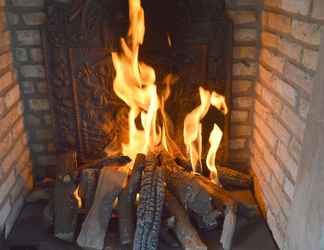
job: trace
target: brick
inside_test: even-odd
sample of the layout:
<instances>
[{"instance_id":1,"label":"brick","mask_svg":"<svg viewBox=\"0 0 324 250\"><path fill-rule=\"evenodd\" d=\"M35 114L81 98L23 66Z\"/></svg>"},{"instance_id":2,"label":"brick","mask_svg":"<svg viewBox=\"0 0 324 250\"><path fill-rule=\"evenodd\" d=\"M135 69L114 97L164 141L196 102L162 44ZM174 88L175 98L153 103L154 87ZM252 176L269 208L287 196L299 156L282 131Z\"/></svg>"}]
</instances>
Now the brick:
<instances>
[{"instance_id":1,"label":"brick","mask_svg":"<svg viewBox=\"0 0 324 250\"><path fill-rule=\"evenodd\" d=\"M37 129L35 132L36 139L39 141L46 141L52 139L53 139L54 134L53 133L50 129Z\"/></svg>"},{"instance_id":2,"label":"brick","mask_svg":"<svg viewBox=\"0 0 324 250\"><path fill-rule=\"evenodd\" d=\"M270 109L262 104L259 100L255 100L254 104L254 108L255 114L254 112L255 116L257 113L260 117L262 119L266 121L268 118L268 116L272 116L272 113Z\"/></svg>"},{"instance_id":3,"label":"brick","mask_svg":"<svg viewBox=\"0 0 324 250\"><path fill-rule=\"evenodd\" d=\"M10 32L8 31L1 33L0 38L0 49L4 49L9 47L11 42L10 36Z\"/></svg>"},{"instance_id":4,"label":"brick","mask_svg":"<svg viewBox=\"0 0 324 250\"><path fill-rule=\"evenodd\" d=\"M280 185L283 185L285 175L283 170L281 166L277 160L273 155L272 153L267 150L265 150L264 153L264 159L267 164L271 170L271 171L277 180Z\"/></svg>"},{"instance_id":5,"label":"brick","mask_svg":"<svg viewBox=\"0 0 324 250\"><path fill-rule=\"evenodd\" d=\"M38 153L42 153L46 151L45 145L43 144L31 144L31 148L33 152Z\"/></svg>"},{"instance_id":6,"label":"brick","mask_svg":"<svg viewBox=\"0 0 324 250\"><path fill-rule=\"evenodd\" d=\"M309 23L294 19L292 22L292 29L291 33L293 37L301 41L311 45L318 46L320 45L320 40L321 28L320 24L310 23Z\"/></svg>"},{"instance_id":7,"label":"brick","mask_svg":"<svg viewBox=\"0 0 324 250\"><path fill-rule=\"evenodd\" d=\"M55 144L51 143L50 142L47 146L47 148L48 152L52 153L56 152L56 148Z\"/></svg>"},{"instance_id":8,"label":"brick","mask_svg":"<svg viewBox=\"0 0 324 250\"><path fill-rule=\"evenodd\" d=\"M298 44L287 39L283 39L285 38L279 40L279 44L278 49L281 53L285 54L287 57L299 62L302 54L302 46Z\"/></svg>"},{"instance_id":9,"label":"brick","mask_svg":"<svg viewBox=\"0 0 324 250\"><path fill-rule=\"evenodd\" d=\"M256 76L257 72L257 64L255 63L246 63L240 62L238 63L234 63L233 68L233 75L236 76L254 77Z\"/></svg>"},{"instance_id":10,"label":"brick","mask_svg":"<svg viewBox=\"0 0 324 250\"><path fill-rule=\"evenodd\" d=\"M234 47L234 50L233 55L234 59L256 59L257 51L255 47Z\"/></svg>"},{"instance_id":11,"label":"brick","mask_svg":"<svg viewBox=\"0 0 324 250\"><path fill-rule=\"evenodd\" d=\"M240 163L247 163L249 161L250 157L249 151L245 150L235 150L237 151L230 152L230 157L229 161L235 163L239 162Z\"/></svg>"},{"instance_id":12,"label":"brick","mask_svg":"<svg viewBox=\"0 0 324 250\"><path fill-rule=\"evenodd\" d=\"M275 8L279 8L281 4L281 0L264 0L264 5L267 6Z\"/></svg>"},{"instance_id":13,"label":"brick","mask_svg":"<svg viewBox=\"0 0 324 250\"><path fill-rule=\"evenodd\" d=\"M18 85L17 85L13 88L8 92L7 91L5 98L4 96L4 101L7 108L10 109L20 98L20 90Z\"/></svg>"},{"instance_id":14,"label":"brick","mask_svg":"<svg viewBox=\"0 0 324 250\"><path fill-rule=\"evenodd\" d=\"M38 92L42 94L46 94L48 91L48 86L46 81L40 81L36 83L36 87Z\"/></svg>"},{"instance_id":15,"label":"brick","mask_svg":"<svg viewBox=\"0 0 324 250\"><path fill-rule=\"evenodd\" d=\"M236 137L243 137L250 136L252 131L250 126L244 125L235 125L231 126L231 135L233 138Z\"/></svg>"},{"instance_id":16,"label":"brick","mask_svg":"<svg viewBox=\"0 0 324 250\"><path fill-rule=\"evenodd\" d=\"M301 117L306 120L310 109L310 102L304 98L300 98L299 104L298 111Z\"/></svg>"},{"instance_id":17,"label":"brick","mask_svg":"<svg viewBox=\"0 0 324 250\"><path fill-rule=\"evenodd\" d=\"M39 48L32 48L34 49L30 49L31 59L34 61L32 62L38 63L43 62L43 53L41 49Z\"/></svg>"},{"instance_id":18,"label":"brick","mask_svg":"<svg viewBox=\"0 0 324 250\"><path fill-rule=\"evenodd\" d=\"M34 98L29 100L29 106L31 110L36 111L48 111L49 109L49 103L47 99L42 99Z\"/></svg>"},{"instance_id":19,"label":"brick","mask_svg":"<svg viewBox=\"0 0 324 250\"><path fill-rule=\"evenodd\" d=\"M257 39L257 33L256 29L235 29L234 32L234 41L237 42L255 42Z\"/></svg>"},{"instance_id":20,"label":"brick","mask_svg":"<svg viewBox=\"0 0 324 250\"><path fill-rule=\"evenodd\" d=\"M253 100L252 97L246 96L242 96L244 97L236 97L232 99L233 107L235 109L247 109L251 108L253 104Z\"/></svg>"},{"instance_id":21,"label":"brick","mask_svg":"<svg viewBox=\"0 0 324 250\"><path fill-rule=\"evenodd\" d=\"M43 117L44 120L47 125L53 125L54 124L54 120L53 116L49 114L45 114Z\"/></svg>"},{"instance_id":22,"label":"brick","mask_svg":"<svg viewBox=\"0 0 324 250\"><path fill-rule=\"evenodd\" d=\"M14 170L13 172L12 170L0 187L0 204L4 203L3 202L9 194L9 193L11 189L14 185L16 181Z\"/></svg>"},{"instance_id":23,"label":"brick","mask_svg":"<svg viewBox=\"0 0 324 250\"><path fill-rule=\"evenodd\" d=\"M18 118L22 116L23 112L23 109L21 105L17 105L15 106L1 119L0 120L0 129L1 127L0 134L0 138L4 136L4 135L13 125L17 120Z\"/></svg>"},{"instance_id":24,"label":"brick","mask_svg":"<svg viewBox=\"0 0 324 250\"><path fill-rule=\"evenodd\" d=\"M12 170L13 166L13 165L17 159L24 151L26 146L24 141L23 136L21 136L16 143L9 153L7 154L1 164L2 165L2 169L4 173L7 173Z\"/></svg>"},{"instance_id":25,"label":"brick","mask_svg":"<svg viewBox=\"0 0 324 250\"><path fill-rule=\"evenodd\" d=\"M271 47L273 48L277 48L279 47L279 43L280 39L279 37L272 33L263 31L261 34L261 42L263 46Z\"/></svg>"},{"instance_id":26,"label":"brick","mask_svg":"<svg viewBox=\"0 0 324 250\"><path fill-rule=\"evenodd\" d=\"M43 66L41 65L24 65L20 67L20 70L23 77L30 78L44 78L45 76L45 70Z\"/></svg>"},{"instance_id":27,"label":"brick","mask_svg":"<svg viewBox=\"0 0 324 250\"><path fill-rule=\"evenodd\" d=\"M240 111L232 110L231 113L231 122L234 123L241 123L246 122L248 121L249 113L246 111Z\"/></svg>"},{"instance_id":28,"label":"brick","mask_svg":"<svg viewBox=\"0 0 324 250\"><path fill-rule=\"evenodd\" d=\"M293 201L295 190L295 186L290 180L290 179L286 177L285 179L284 186L284 190L286 194L287 194L291 201L292 199Z\"/></svg>"},{"instance_id":29,"label":"brick","mask_svg":"<svg viewBox=\"0 0 324 250\"><path fill-rule=\"evenodd\" d=\"M21 81L20 84L21 82L22 89L25 94L31 94L35 92L34 82L30 81Z\"/></svg>"},{"instance_id":30,"label":"brick","mask_svg":"<svg viewBox=\"0 0 324 250\"><path fill-rule=\"evenodd\" d=\"M56 157L52 155L42 155L37 157L37 163L42 166L55 165L57 164Z\"/></svg>"},{"instance_id":31,"label":"brick","mask_svg":"<svg viewBox=\"0 0 324 250\"><path fill-rule=\"evenodd\" d=\"M321 0L313 0L313 6L312 13L312 17L317 19L324 20L324 2Z\"/></svg>"},{"instance_id":32,"label":"brick","mask_svg":"<svg viewBox=\"0 0 324 250\"><path fill-rule=\"evenodd\" d=\"M5 12L0 9L0 32L6 29L7 24L6 15L5 17Z\"/></svg>"},{"instance_id":33,"label":"brick","mask_svg":"<svg viewBox=\"0 0 324 250\"><path fill-rule=\"evenodd\" d=\"M318 65L319 51L316 50L304 49L302 53L301 60L302 63L305 67L314 71L316 70Z\"/></svg>"},{"instance_id":34,"label":"brick","mask_svg":"<svg viewBox=\"0 0 324 250\"><path fill-rule=\"evenodd\" d=\"M244 149L246 146L245 147L246 143L247 140L245 139L239 138L241 139L231 139L229 143L229 146L231 150L237 150Z\"/></svg>"},{"instance_id":35,"label":"brick","mask_svg":"<svg viewBox=\"0 0 324 250\"><path fill-rule=\"evenodd\" d=\"M299 14L306 16L308 14L311 4L312 1L310 0L281 0L281 6L280 6L283 10L294 13Z\"/></svg>"},{"instance_id":36,"label":"brick","mask_svg":"<svg viewBox=\"0 0 324 250\"><path fill-rule=\"evenodd\" d=\"M234 23L235 24L241 24L239 25L248 24L253 24L257 22L256 12L254 11L232 11L232 10L228 12L230 16Z\"/></svg>"},{"instance_id":37,"label":"brick","mask_svg":"<svg viewBox=\"0 0 324 250\"><path fill-rule=\"evenodd\" d=\"M295 106L297 102L297 98L298 94L297 90L287 83L282 80L270 71L266 69L262 66L260 66L259 69L259 73L260 77L265 84L270 88L271 88L286 101L290 104L290 105Z\"/></svg>"},{"instance_id":38,"label":"brick","mask_svg":"<svg viewBox=\"0 0 324 250\"><path fill-rule=\"evenodd\" d=\"M286 58L267 49L261 49L260 58L262 62L268 65L280 73L284 72L283 71L286 60Z\"/></svg>"},{"instance_id":39,"label":"brick","mask_svg":"<svg viewBox=\"0 0 324 250\"><path fill-rule=\"evenodd\" d=\"M306 126L305 121L304 121L301 119L299 117L295 112L288 107L286 106L284 106L282 113L280 117L284 122L289 129L295 134L300 141L302 141L304 134Z\"/></svg>"},{"instance_id":40,"label":"brick","mask_svg":"<svg viewBox=\"0 0 324 250\"><path fill-rule=\"evenodd\" d=\"M270 29L278 31L284 33L290 33L291 31L292 22L291 17L285 15L277 14L269 12L264 12L263 15L263 25L270 28Z\"/></svg>"},{"instance_id":41,"label":"brick","mask_svg":"<svg viewBox=\"0 0 324 250\"><path fill-rule=\"evenodd\" d=\"M27 117L27 123L29 127L38 127L41 123L41 119L32 114L28 114Z\"/></svg>"},{"instance_id":42,"label":"brick","mask_svg":"<svg viewBox=\"0 0 324 250\"><path fill-rule=\"evenodd\" d=\"M19 62L24 62L28 61L28 54L26 49L24 48L16 48L14 49L15 53L15 59Z\"/></svg>"},{"instance_id":43,"label":"brick","mask_svg":"<svg viewBox=\"0 0 324 250\"><path fill-rule=\"evenodd\" d=\"M279 213L278 220L280 226L283 227L287 226L287 221L288 215L290 215L291 210L290 212L291 204L289 198L285 193L283 189L283 185L280 185L276 178L272 178L271 187L273 191L273 193L277 200L279 205L278 212Z\"/></svg>"},{"instance_id":44,"label":"brick","mask_svg":"<svg viewBox=\"0 0 324 250\"><path fill-rule=\"evenodd\" d=\"M4 90L10 86L13 82L13 73L10 71L8 71L8 72L1 76L0 74L0 92Z\"/></svg>"},{"instance_id":45,"label":"brick","mask_svg":"<svg viewBox=\"0 0 324 250\"><path fill-rule=\"evenodd\" d=\"M284 69L284 77L304 90L307 94L311 95L312 94L313 80L313 76L291 63L287 62Z\"/></svg>"},{"instance_id":46,"label":"brick","mask_svg":"<svg viewBox=\"0 0 324 250\"><path fill-rule=\"evenodd\" d=\"M7 15L7 16L9 24L13 26L18 24L20 20L19 14L18 16L16 13L10 12L8 10Z\"/></svg>"},{"instance_id":47,"label":"brick","mask_svg":"<svg viewBox=\"0 0 324 250\"><path fill-rule=\"evenodd\" d=\"M9 235L20 213L24 203L24 198L22 197L20 197L14 204L12 209L11 210L10 214L7 219L5 224L5 228L6 232L5 233L6 237Z\"/></svg>"},{"instance_id":48,"label":"brick","mask_svg":"<svg viewBox=\"0 0 324 250\"><path fill-rule=\"evenodd\" d=\"M12 57L10 52L8 52L2 55L0 55L0 71L5 69L6 68L10 65L12 64Z\"/></svg>"},{"instance_id":49,"label":"brick","mask_svg":"<svg viewBox=\"0 0 324 250\"><path fill-rule=\"evenodd\" d=\"M232 83L232 93L235 94L244 94L252 90L253 82L248 80L233 80Z\"/></svg>"},{"instance_id":50,"label":"brick","mask_svg":"<svg viewBox=\"0 0 324 250\"><path fill-rule=\"evenodd\" d=\"M40 25L44 23L46 19L46 17L45 13L41 12L37 12L39 13L33 13L23 14L22 16L24 21L26 25Z\"/></svg>"},{"instance_id":51,"label":"brick","mask_svg":"<svg viewBox=\"0 0 324 250\"><path fill-rule=\"evenodd\" d=\"M40 31L38 30L18 30L16 32L18 44L21 46L39 45L40 45L41 41L40 35Z\"/></svg>"},{"instance_id":52,"label":"brick","mask_svg":"<svg viewBox=\"0 0 324 250\"><path fill-rule=\"evenodd\" d=\"M277 97L271 92L266 88L262 87L261 86L262 96L262 100L269 106L267 107L271 107L273 113L280 115L282 108L282 104L281 100Z\"/></svg>"},{"instance_id":53,"label":"brick","mask_svg":"<svg viewBox=\"0 0 324 250\"><path fill-rule=\"evenodd\" d=\"M30 164L31 162L31 157L30 150L27 148L26 147L24 151L19 158L19 160L18 165L17 163L15 167L16 169L16 173L20 173L19 174L27 167L29 167L31 168Z\"/></svg>"},{"instance_id":54,"label":"brick","mask_svg":"<svg viewBox=\"0 0 324 250\"><path fill-rule=\"evenodd\" d=\"M44 0L12 0L13 5L19 7L42 7L44 4Z\"/></svg>"},{"instance_id":55,"label":"brick","mask_svg":"<svg viewBox=\"0 0 324 250\"><path fill-rule=\"evenodd\" d=\"M259 148L265 148L266 146L264 139L263 139L258 130L254 128L253 131L253 139L256 144L258 147Z\"/></svg>"},{"instance_id":56,"label":"brick","mask_svg":"<svg viewBox=\"0 0 324 250\"><path fill-rule=\"evenodd\" d=\"M271 150L275 150L278 140L277 136L276 136L263 120L257 115L255 115L255 120L254 118L255 126L259 129L257 130L261 131L264 139L268 144L270 146Z\"/></svg>"},{"instance_id":57,"label":"brick","mask_svg":"<svg viewBox=\"0 0 324 250\"><path fill-rule=\"evenodd\" d=\"M301 142L300 144L294 136L289 144L289 148L288 149L290 153L295 160L296 162L300 162L301 157L302 147Z\"/></svg>"},{"instance_id":58,"label":"brick","mask_svg":"<svg viewBox=\"0 0 324 250\"><path fill-rule=\"evenodd\" d=\"M5 222L9 215L11 210L11 207L9 199L8 199L1 208L0 215L0 224L2 227L5 223Z\"/></svg>"},{"instance_id":59,"label":"brick","mask_svg":"<svg viewBox=\"0 0 324 250\"><path fill-rule=\"evenodd\" d=\"M299 167L295 161L291 156L288 151L286 146L280 143L279 144L277 150L277 155L286 168L290 174L293 180L296 181Z\"/></svg>"}]
</instances>

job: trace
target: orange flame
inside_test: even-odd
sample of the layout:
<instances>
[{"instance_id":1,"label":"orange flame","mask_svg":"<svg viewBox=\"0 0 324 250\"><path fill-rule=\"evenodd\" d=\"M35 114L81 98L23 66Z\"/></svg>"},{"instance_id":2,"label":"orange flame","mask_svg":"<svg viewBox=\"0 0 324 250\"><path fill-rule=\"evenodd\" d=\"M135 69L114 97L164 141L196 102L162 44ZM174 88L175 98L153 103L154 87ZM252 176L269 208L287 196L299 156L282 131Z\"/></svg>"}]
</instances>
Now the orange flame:
<instances>
[{"instance_id":1,"label":"orange flame","mask_svg":"<svg viewBox=\"0 0 324 250\"><path fill-rule=\"evenodd\" d=\"M204 89L201 86L199 89L201 104L195 109L185 117L184 124L184 142L186 146L187 152L194 170L197 171L198 163L199 161L201 164L202 144L202 126L201 121L207 113L211 105L222 111L225 115L228 111L228 109L224 97L220 95L215 92L210 93L209 91Z\"/></svg>"},{"instance_id":2,"label":"orange flame","mask_svg":"<svg viewBox=\"0 0 324 250\"><path fill-rule=\"evenodd\" d=\"M216 158L217 151L221 142L223 134L222 130L216 125L218 124L214 124L214 126L209 138L210 148L208 152L206 160L206 164L211 173L211 179L217 184L219 184L217 170L215 162Z\"/></svg>"},{"instance_id":3,"label":"orange flame","mask_svg":"<svg viewBox=\"0 0 324 250\"><path fill-rule=\"evenodd\" d=\"M80 196L80 185L78 185L73 194L74 198L76 199L78 208L82 208L82 200Z\"/></svg>"}]
</instances>

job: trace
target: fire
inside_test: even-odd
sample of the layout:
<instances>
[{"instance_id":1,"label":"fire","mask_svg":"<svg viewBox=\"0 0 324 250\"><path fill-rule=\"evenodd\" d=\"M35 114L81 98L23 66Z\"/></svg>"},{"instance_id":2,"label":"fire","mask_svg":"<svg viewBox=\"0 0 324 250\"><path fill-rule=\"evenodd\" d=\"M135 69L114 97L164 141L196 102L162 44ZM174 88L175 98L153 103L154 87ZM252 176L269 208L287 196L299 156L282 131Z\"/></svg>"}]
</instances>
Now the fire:
<instances>
[{"instance_id":1,"label":"fire","mask_svg":"<svg viewBox=\"0 0 324 250\"><path fill-rule=\"evenodd\" d=\"M147 153L154 150L158 145L162 145L165 149L171 153L176 151L177 147L170 137L169 131L172 125L165 110L165 104L171 92L171 85L177 80L170 74L164 78L165 90L159 99L155 82L156 78L155 71L151 66L139 61L139 50L144 41L145 29L145 24L144 11L139 0L129 0L129 12L130 24L128 34L128 39L121 38L121 53L113 52L112 55L113 64L116 71L116 75L113 85L114 90L118 97L122 99L129 107L128 123L129 127L128 142L122 145L122 153L134 159L137 153ZM224 97L215 92L211 92L201 87L199 89L201 104L185 117L184 124L184 141L188 155L195 171L201 162L202 146L202 126L201 122L211 105L226 114L228 111ZM222 138L222 132L216 124L210 136L210 148L207 159L207 165L211 171L217 178L217 172L215 164L216 153ZM171 35L167 34L168 46L172 47ZM161 114L162 120L158 125L157 118L158 114ZM140 120L141 128L137 127Z\"/></svg>"},{"instance_id":2,"label":"fire","mask_svg":"<svg viewBox=\"0 0 324 250\"><path fill-rule=\"evenodd\" d=\"M211 173L211 179L217 184L219 184L218 178L216 165L215 162L217 151L221 142L221 141L223 134L221 130L217 125L218 124L214 124L214 126L209 138L210 148L208 152L206 160L206 164Z\"/></svg>"},{"instance_id":3,"label":"fire","mask_svg":"<svg viewBox=\"0 0 324 250\"><path fill-rule=\"evenodd\" d=\"M78 185L73 194L74 198L76 199L78 208L82 208L82 200L80 196L80 185Z\"/></svg>"},{"instance_id":4,"label":"fire","mask_svg":"<svg viewBox=\"0 0 324 250\"><path fill-rule=\"evenodd\" d=\"M199 89L201 104L185 117L184 124L184 142L192 165L195 171L198 171L198 166L201 165L202 143L202 126L201 121L207 113L211 105L220 110L225 114L229 111L228 110L224 97L220 95L215 92L210 93L209 91L204 89L201 86ZM216 152L218 147L220 145L217 145Z\"/></svg>"}]
</instances>

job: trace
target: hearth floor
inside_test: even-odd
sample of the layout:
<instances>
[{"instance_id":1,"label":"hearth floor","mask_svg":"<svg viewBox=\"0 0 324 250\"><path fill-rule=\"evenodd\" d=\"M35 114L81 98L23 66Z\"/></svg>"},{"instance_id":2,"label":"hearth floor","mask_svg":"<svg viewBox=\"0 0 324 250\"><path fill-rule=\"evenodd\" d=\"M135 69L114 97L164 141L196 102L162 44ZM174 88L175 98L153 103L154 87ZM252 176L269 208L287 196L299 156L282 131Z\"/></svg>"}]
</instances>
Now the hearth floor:
<instances>
[{"instance_id":1,"label":"hearth floor","mask_svg":"<svg viewBox=\"0 0 324 250\"><path fill-rule=\"evenodd\" d=\"M30 204L25 206L12 232L9 236L8 241L8 246L20 246L29 245L36 246L38 250L80 250L82 249L74 245L65 243L53 237L42 221L42 213L44 204L40 203L35 204ZM253 221L246 222L242 219L238 222L238 226L235 235L233 250L277 250L276 244L274 242L270 232L261 218L258 218ZM204 233L202 238L208 244L208 250L221 250L223 249L219 244L220 231L210 231L212 232ZM117 233L110 233L107 239L107 245L104 250L119 250ZM161 243L159 249L160 250L180 250L182 249L169 247ZM28 250L31 248L18 248L22 250Z\"/></svg>"}]
</instances>

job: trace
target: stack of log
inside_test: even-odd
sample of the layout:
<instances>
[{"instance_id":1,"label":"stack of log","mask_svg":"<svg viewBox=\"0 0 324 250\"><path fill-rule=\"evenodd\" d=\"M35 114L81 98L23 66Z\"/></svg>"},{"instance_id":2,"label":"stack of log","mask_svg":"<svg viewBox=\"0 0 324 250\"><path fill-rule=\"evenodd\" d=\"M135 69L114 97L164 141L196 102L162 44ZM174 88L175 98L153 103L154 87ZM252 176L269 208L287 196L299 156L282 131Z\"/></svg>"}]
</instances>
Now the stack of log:
<instances>
[{"instance_id":1,"label":"stack of log","mask_svg":"<svg viewBox=\"0 0 324 250\"><path fill-rule=\"evenodd\" d=\"M146 155L139 154L133 162L128 157L106 158L76 167L75 153L67 153L62 156L63 165L57 176L54 195L54 204L55 220L54 224L56 237L68 241L72 241L76 238L79 246L92 249L103 249L109 222L114 212L118 215L120 245L123 250L157 250L160 239L167 241L170 245L180 243L183 249L190 250L206 250L207 246L200 238L197 227L209 230L216 228L222 228L222 233L220 241L225 250L231 249L238 211L249 211L255 209L236 197L224 187L231 187L248 188L253 185L250 176L225 167L219 167L219 178L222 185L216 185L208 177L192 172L191 165L181 158L173 159L167 152L159 152ZM82 208L78 208L72 198L78 184L80 188L80 195L82 199ZM87 215L82 224L80 232L77 236L76 218L79 213Z\"/></svg>"}]
</instances>

